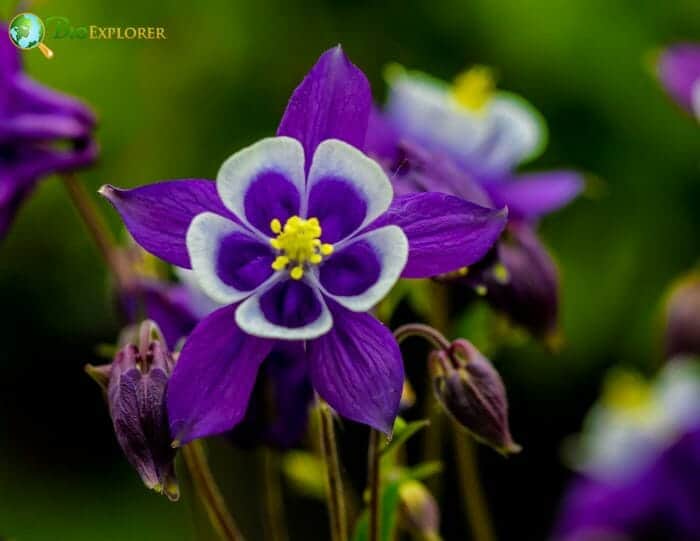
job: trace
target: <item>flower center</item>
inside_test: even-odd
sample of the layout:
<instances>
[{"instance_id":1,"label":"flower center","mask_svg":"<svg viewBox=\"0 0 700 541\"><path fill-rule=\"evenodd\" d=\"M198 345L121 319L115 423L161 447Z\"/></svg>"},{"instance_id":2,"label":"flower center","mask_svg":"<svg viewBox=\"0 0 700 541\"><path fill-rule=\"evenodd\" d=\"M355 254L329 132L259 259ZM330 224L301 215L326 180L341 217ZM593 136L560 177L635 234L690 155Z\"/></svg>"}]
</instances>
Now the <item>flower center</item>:
<instances>
[{"instance_id":1,"label":"flower center","mask_svg":"<svg viewBox=\"0 0 700 541\"><path fill-rule=\"evenodd\" d=\"M271 231L278 236L269 240L271 245L279 254L272 264L272 268L277 271L281 271L291 266L290 275L293 279L298 280L302 278L306 268L310 265L318 265L324 257L333 253L333 244L322 243L320 239L322 230L318 219L314 217L307 219L303 219L296 215L289 218L283 228L279 219L273 219L270 224Z\"/></svg>"},{"instance_id":2,"label":"flower center","mask_svg":"<svg viewBox=\"0 0 700 541\"><path fill-rule=\"evenodd\" d=\"M485 107L492 98L495 91L495 80L493 72L490 68L483 66L475 66L459 74L455 80L452 91L454 98L459 105L471 111L479 111Z\"/></svg>"}]
</instances>

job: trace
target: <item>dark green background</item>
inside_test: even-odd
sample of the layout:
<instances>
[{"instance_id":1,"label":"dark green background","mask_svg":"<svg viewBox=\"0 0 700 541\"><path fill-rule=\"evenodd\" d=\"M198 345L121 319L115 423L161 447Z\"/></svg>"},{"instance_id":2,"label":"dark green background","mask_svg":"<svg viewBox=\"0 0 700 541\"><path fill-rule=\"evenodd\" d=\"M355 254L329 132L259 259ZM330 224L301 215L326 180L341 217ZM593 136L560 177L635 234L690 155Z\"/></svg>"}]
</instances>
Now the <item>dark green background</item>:
<instances>
[{"instance_id":1,"label":"dark green background","mask_svg":"<svg viewBox=\"0 0 700 541\"><path fill-rule=\"evenodd\" d=\"M541 233L560 264L563 276L563 326L569 346L555 356L532 344L507 349L495 358L511 394L514 434L526 451L508 462L483 451L485 486L496 508L497 527L503 539L543 539L549 529L567 473L558 457L562 436L576 431L607 367L619 362L648 369L659 361L659 307L667 284L697 261L700 231L699 127L668 100L649 71L648 54L665 43L700 38L700 4L695 0L588 0L387 2L211 1L207 2L59 0L26 6L40 16L63 15L76 24L165 26L167 42L46 40L57 56L49 63L36 51L23 53L28 70L37 80L82 97L94 106L100 118L101 162L83 177L92 190L106 182L127 186L180 177L213 177L220 163L237 149L274 132L289 94L322 51L338 42L369 77L378 100L385 94L382 67L393 61L448 79L473 62L497 67L501 86L526 96L549 120L550 144L542 158L528 167L575 167L595 176L589 196L543 221ZM0 249L0 534L19 540L196 539L205 536L185 501L174 506L145 491L119 454L99 392L81 371L84 362L95 361L94 344L113 340L117 328L103 267L58 182L51 178L40 187ZM256 459L250 452L233 458L224 445L215 448L216 465L227 472L227 491L253 540L259 525L254 479L247 473ZM300 539L325 539L325 530L318 505L299 501L294 523ZM464 539L454 504L448 507L448 539ZM344 455L363 453L345 441ZM117 231L117 217L100 201ZM5 17L9 12L8 2L0 2Z\"/></svg>"}]
</instances>

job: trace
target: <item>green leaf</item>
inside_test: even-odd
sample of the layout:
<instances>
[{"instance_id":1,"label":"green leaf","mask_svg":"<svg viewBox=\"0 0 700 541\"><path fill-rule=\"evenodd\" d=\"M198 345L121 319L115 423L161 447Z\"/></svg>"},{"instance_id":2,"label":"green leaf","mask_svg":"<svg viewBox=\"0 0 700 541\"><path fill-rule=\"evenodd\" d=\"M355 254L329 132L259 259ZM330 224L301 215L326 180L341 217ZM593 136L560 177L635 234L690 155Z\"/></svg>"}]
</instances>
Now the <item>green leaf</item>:
<instances>
[{"instance_id":1,"label":"green leaf","mask_svg":"<svg viewBox=\"0 0 700 541\"><path fill-rule=\"evenodd\" d=\"M404 469L401 473L400 478L402 482L409 479L416 480L423 480L434 475L441 473L443 469L443 464L439 461L422 462L410 468Z\"/></svg>"},{"instance_id":2,"label":"green leaf","mask_svg":"<svg viewBox=\"0 0 700 541\"><path fill-rule=\"evenodd\" d=\"M394 537L400 500L399 493L400 481L394 481L384 485L381 496L380 523L380 541L393 541ZM367 541L368 537L368 531L369 515L368 510L365 509L356 524L355 531L351 541Z\"/></svg>"},{"instance_id":3,"label":"green leaf","mask_svg":"<svg viewBox=\"0 0 700 541\"><path fill-rule=\"evenodd\" d=\"M396 421L394 427L394 438L382 449L381 453L383 462L382 466L386 465L385 463L390 462L392 457L410 438L421 430L425 428L430 424L429 420L420 420L407 423L399 417Z\"/></svg>"}]
</instances>

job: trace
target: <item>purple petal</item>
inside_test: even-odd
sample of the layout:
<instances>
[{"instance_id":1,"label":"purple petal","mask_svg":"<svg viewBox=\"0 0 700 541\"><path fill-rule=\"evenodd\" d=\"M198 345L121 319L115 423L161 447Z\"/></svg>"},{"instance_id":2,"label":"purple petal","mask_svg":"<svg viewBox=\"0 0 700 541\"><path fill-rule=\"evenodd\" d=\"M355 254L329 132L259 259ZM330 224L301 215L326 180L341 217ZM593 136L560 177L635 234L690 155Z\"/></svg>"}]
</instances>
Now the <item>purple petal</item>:
<instances>
[{"instance_id":1,"label":"purple petal","mask_svg":"<svg viewBox=\"0 0 700 541\"><path fill-rule=\"evenodd\" d=\"M90 108L77 99L44 86L28 77L21 75L15 79L13 88L14 98L22 103L24 111L42 114L54 114L69 115L86 126L94 127L96 121L95 116Z\"/></svg>"},{"instance_id":2,"label":"purple petal","mask_svg":"<svg viewBox=\"0 0 700 541\"><path fill-rule=\"evenodd\" d=\"M508 206L510 219L516 219L533 220L563 207L573 200L583 189L584 181L579 173L573 171L561 170L526 174L520 175L510 182L494 183L487 184L486 188L494 202L495 206Z\"/></svg>"},{"instance_id":3,"label":"purple petal","mask_svg":"<svg viewBox=\"0 0 700 541\"><path fill-rule=\"evenodd\" d=\"M8 28L6 24L0 24L0 35L3 37L0 40L0 85L5 85L9 78L21 70L21 63L19 50L13 45L11 41L7 38L8 34Z\"/></svg>"},{"instance_id":4,"label":"purple petal","mask_svg":"<svg viewBox=\"0 0 700 541\"><path fill-rule=\"evenodd\" d=\"M327 292L333 295L346 296L354 296L364 293L377 281L381 273L381 262L372 245L366 241L360 240L335 253L324 262L319 271L319 280Z\"/></svg>"},{"instance_id":5,"label":"purple petal","mask_svg":"<svg viewBox=\"0 0 700 541\"><path fill-rule=\"evenodd\" d=\"M323 54L292 95L278 129L277 135L286 135L301 141L307 158L306 169L310 167L310 161L318 144L327 139L340 139L360 149L364 146L372 100L370 86L364 73L351 63L339 45L327 51Z\"/></svg>"},{"instance_id":6,"label":"purple petal","mask_svg":"<svg viewBox=\"0 0 700 541\"><path fill-rule=\"evenodd\" d=\"M124 190L107 185L100 189L100 193L109 200L119 213L132 236L143 248L160 258L174 265L186 268L191 268L190 258L187 251L185 240L188 227L196 215L209 211L235 221L235 217L224 207L217 193L215 184L211 181L195 179L186 179L156 183L129 190Z\"/></svg>"},{"instance_id":7,"label":"purple petal","mask_svg":"<svg viewBox=\"0 0 700 541\"><path fill-rule=\"evenodd\" d=\"M322 303L311 287L303 281L289 279L278 283L261 295L260 300L261 309L267 320L277 325L292 328L297 328L305 326L319 318L322 311Z\"/></svg>"},{"instance_id":8,"label":"purple petal","mask_svg":"<svg viewBox=\"0 0 700 541\"><path fill-rule=\"evenodd\" d=\"M43 114L29 113L17 115L3 121L0 127L0 143L12 143L35 140L39 141L57 139L77 139L89 137L92 127L70 116L62 114Z\"/></svg>"},{"instance_id":9,"label":"purple petal","mask_svg":"<svg viewBox=\"0 0 700 541\"><path fill-rule=\"evenodd\" d=\"M474 263L483 257L499 237L507 221L507 211L485 208L452 196L440 193L421 193L396 197L389 211L373 224L373 228L391 224L399 226L404 232L409 242L409 253L407 265L401 275L406 278L419 278L430 277L451 272Z\"/></svg>"},{"instance_id":10,"label":"purple petal","mask_svg":"<svg viewBox=\"0 0 700 541\"><path fill-rule=\"evenodd\" d=\"M217 269L222 281L240 291L251 291L264 282L273 272L272 265L274 257L269 245L262 244L258 239L254 239L247 235L240 233L234 233L222 239L217 258Z\"/></svg>"},{"instance_id":11,"label":"purple petal","mask_svg":"<svg viewBox=\"0 0 700 541\"><path fill-rule=\"evenodd\" d=\"M700 93L698 82L700 78L700 44L684 43L669 48L659 57L658 72L662 83L671 96L683 107L693 113L695 101L700 98L694 97L694 93ZM696 110L696 116L700 113Z\"/></svg>"},{"instance_id":12,"label":"purple petal","mask_svg":"<svg viewBox=\"0 0 700 541\"><path fill-rule=\"evenodd\" d=\"M256 446L262 443L282 450L286 450L298 444L306 431L309 407L313 398L313 390L308 374L306 353L302 342L279 341L264 362L245 418L231 433L231 438L236 444L248 447Z\"/></svg>"},{"instance_id":13,"label":"purple petal","mask_svg":"<svg viewBox=\"0 0 700 541\"><path fill-rule=\"evenodd\" d=\"M235 323L234 314L236 306L232 305L217 310L197 325L183 348L169 383L167 401L171 432L178 441L185 443L194 439L222 433L234 427L244 416L256 378L259 366L272 349L274 341L253 337L240 330Z\"/></svg>"},{"instance_id":14,"label":"purple petal","mask_svg":"<svg viewBox=\"0 0 700 541\"><path fill-rule=\"evenodd\" d=\"M317 217L322 225L322 237L324 242L335 243L347 237L361 226L367 213L367 204L365 200L352 185L340 178L325 178L323 181L313 186L309 195L309 204L308 217Z\"/></svg>"},{"instance_id":15,"label":"purple petal","mask_svg":"<svg viewBox=\"0 0 700 541\"><path fill-rule=\"evenodd\" d=\"M401 156L399 149L399 144L400 136L398 131L388 118L380 111L376 107L372 107L369 118L367 134L365 144L365 150L367 154L379 160L383 163L394 164L400 160Z\"/></svg>"},{"instance_id":16,"label":"purple petal","mask_svg":"<svg viewBox=\"0 0 700 541\"><path fill-rule=\"evenodd\" d=\"M387 434L391 432L394 420L398 412L404 378L403 364L398 345L390 331L372 316L366 313L351 312L337 305L332 305L334 323L333 329L323 336L308 343L308 351L312 383L318 394L342 416L351 420L369 425Z\"/></svg>"}]
</instances>

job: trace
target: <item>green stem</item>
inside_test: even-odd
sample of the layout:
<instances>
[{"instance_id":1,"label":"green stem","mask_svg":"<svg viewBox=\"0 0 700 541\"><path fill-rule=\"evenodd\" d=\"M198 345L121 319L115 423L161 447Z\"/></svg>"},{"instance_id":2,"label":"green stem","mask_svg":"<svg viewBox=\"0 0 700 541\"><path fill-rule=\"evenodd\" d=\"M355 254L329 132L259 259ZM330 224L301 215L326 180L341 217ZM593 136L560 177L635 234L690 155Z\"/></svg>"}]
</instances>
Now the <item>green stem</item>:
<instances>
[{"instance_id":1,"label":"green stem","mask_svg":"<svg viewBox=\"0 0 700 541\"><path fill-rule=\"evenodd\" d=\"M422 444L423 460L431 462L442 460L442 445L444 437L444 415L430 387L425 395L424 410L424 418L430 419L430 427L425 432ZM430 325L443 339L440 344L443 350L449 349L449 341L443 336L448 332L449 320L449 301L447 287L443 284L431 282L432 309L430 313L429 320ZM439 500L442 492L442 476L434 476L426 481L426 485L433 495ZM432 376L429 364L426 368L426 381L431 382Z\"/></svg>"},{"instance_id":2,"label":"green stem","mask_svg":"<svg viewBox=\"0 0 700 541\"><path fill-rule=\"evenodd\" d=\"M264 524L265 538L269 541L287 541L288 537L285 525L284 508L282 497L282 489L280 481L280 468L279 455L273 450L267 447L263 446L261 451L262 457L262 467L264 479Z\"/></svg>"},{"instance_id":3,"label":"green stem","mask_svg":"<svg viewBox=\"0 0 700 541\"><path fill-rule=\"evenodd\" d=\"M380 536L381 504L380 496L381 478L381 457L380 448L381 436L379 432L370 428L368 455L368 477L369 499L369 541L379 541Z\"/></svg>"},{"instance_id":4,"label":"green stem","mask_svg":"<svg viewBox=\"0 0 700 541\"><path fill-rule=\"evenodd\" d=\"M331 541L347 541L347 534L344 496L336 442L332 414L329 406L319 398L318 403L321 449L326 469L327 493L327 501L330 518Z\"/></svg>"},{"instance_id":5,"label":"green stem","mask_svg":"<svg viewBox=\"0 0 700 541\"><path fill-rule=\"evenodd\" d=\"M475 441L458 426L452 426L453 444L459 475L460 487L466 513L474 541L495 541L495 535L485 496L481 485L477 462Z\"/></svg>"},{"instance_id":6,"label":"green stem","mask_svg":"<svg viewBox=\"0 0 700 541\"><path fill-rule=\"evenodd\" d=\"M120 288L124 289L128 288L132 281L131 274L127 265L116 248L117 244L111 232L91 197L83 185L74 174L68 173L63 176L63 183L73 204L81 218L110 272Z\"/></svg>"},{"instance_id":7,"label":"green stem","mask_svg":"<svg viewBox=\"0 0 700 541\"><path fill-rule=\"evenodd\" d=\"M194 441L182 447L182 453L197 493L205 508L212 525L223 541L243 541L244 539L227 508L219 488L212 474L201 442Z\"/></svg>"}]
</instances>

